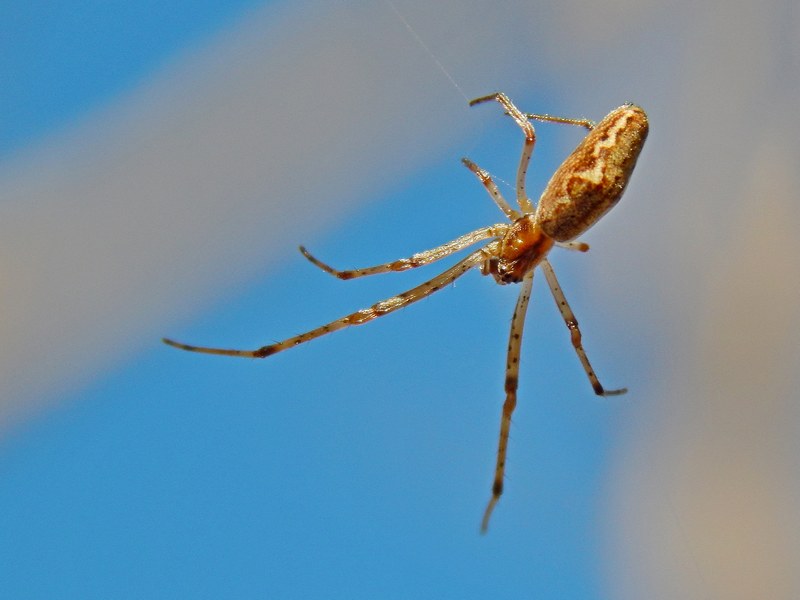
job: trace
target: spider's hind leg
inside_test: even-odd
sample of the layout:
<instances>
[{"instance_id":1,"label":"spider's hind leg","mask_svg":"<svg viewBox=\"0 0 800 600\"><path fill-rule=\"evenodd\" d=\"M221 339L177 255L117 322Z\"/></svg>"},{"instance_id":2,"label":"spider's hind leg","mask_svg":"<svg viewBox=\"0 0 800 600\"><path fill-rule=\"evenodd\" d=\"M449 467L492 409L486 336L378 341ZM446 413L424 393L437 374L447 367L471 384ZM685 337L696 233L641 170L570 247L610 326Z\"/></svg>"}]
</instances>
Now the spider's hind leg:
<instances>
[{"instance_id":1,"label":"spider's hind leg","mask_svg":"<svg viewBox=\"0 0 800 600\"><path fill-rule=\"evenodd\" d=\"M511 207L501 194L497 186L494 182L490 174L466 157L461 162L472 172L473 172L485 188L494 202L507 217L512 221L514 221L521 217L520 213Z\"/></svg>"},{"instance_id":2,"label":"spider's hind leg","mask_svg":"<svg viewBox=\"0 0 800 600\"><path fill-rule=\"evenodd\" d=\"M556 242L557 246L570 250L582 252L587 252L590 248L589 244L579 241L571 241L569 242Z\"/></svg>"},{"instance_id":3,"label":"spider's hind leg","mask_svg":"<svg viewBox=\"0 0 800 600\"><path fill-rule=\"evenodd\" d=\"M512 117L524 133L525 139L518 168L516 185L517 201L523 213L530 213L534 211L533 204L526 194L526 176L536 139L534 127L529 120L511 101L504 93L497 93L474 99L469 102L470 106L489 101L496 101L500 103L508 115Z\"/></svg>"},{"instance_id":4,"label":"spider's hind leg","mask_svg":"<svg viewBox=\"0 0 800 600\"><path fill-rule=\"evenodd\" d=\"M581 118L578 119L562 117L546 114L541 114L525 113L525 118L546 122L550 122L573 125L583 127L591 131L598 124L594 121L589 119Z\"/></svg>"},{"instance_id":5,"label":"spider's hind leg","mask_svg":"<svg viewBox=\"0 0 800 600\"><path fill-rule=\"evenodd\" d=\"M543 259L540 263L553 296L566 325L570 331L572 344L596 394L602 396L610 396L623 394L627 392L627 388L607 390L602 386L589 361L582 344L582 337L577 320L569 305L556 277L553 269L547 259Z\"/></svg>"}]
</instances>

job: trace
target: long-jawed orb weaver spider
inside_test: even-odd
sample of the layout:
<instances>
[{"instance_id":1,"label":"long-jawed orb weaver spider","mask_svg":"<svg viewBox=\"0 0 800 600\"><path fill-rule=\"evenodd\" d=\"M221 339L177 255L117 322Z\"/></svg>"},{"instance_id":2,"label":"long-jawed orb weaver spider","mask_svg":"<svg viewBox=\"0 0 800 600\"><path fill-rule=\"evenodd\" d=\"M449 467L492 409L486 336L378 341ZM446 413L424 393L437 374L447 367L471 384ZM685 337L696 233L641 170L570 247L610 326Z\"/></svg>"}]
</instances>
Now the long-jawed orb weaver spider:
<instances>
[{"instance_id":1,"label":"long-jawed orb weaver spider","mask_svg":"<svg viewBox=\"0 0 800 600\"><path fill-rule=\"evenodd\" d=\"M570 333L572 344L596 394L602 396L624 394L626 389L605 390L594 371L583 348L577 320L569 306L546 255L555 245L586 252L589 245L574 240L586 231L620 200L648 134L648 119L643 109L633 104L626 104L612 111L598 123L585 119L571 119L542 114L524 114L501 92L471 100L470 106L496 100L522 130L525 137L516 179L516 197L520 212L509 205L488 173L466 158L462 161L478 178L496 204L511 222L498 224L473 231L436 248L385 264L359 269L339 271L320 261L301 246L300 251L313 265L343 280L382 273L401 271L429 264L483 240L492 240L434 278L407 291L309 331L254 350L238 350L188 345L164 338L165 343L185 351L251 358L264 358L349 326L362 324L395 311L424 298L452 283L474 267L479 267L483 275L492 275L498 284L522 283L513 315L508 346L505 385L506 398L502 410L497 459L491 496L482 518L481 531L486 532L492 512L502 493L510 424L516 401L522 333L535 267L541 267L558 308ZM536 139L531 120L555 122L585 127L590 132L554 173L535 207L526 194L526 175Z\"/></svg>"}]
</instances>

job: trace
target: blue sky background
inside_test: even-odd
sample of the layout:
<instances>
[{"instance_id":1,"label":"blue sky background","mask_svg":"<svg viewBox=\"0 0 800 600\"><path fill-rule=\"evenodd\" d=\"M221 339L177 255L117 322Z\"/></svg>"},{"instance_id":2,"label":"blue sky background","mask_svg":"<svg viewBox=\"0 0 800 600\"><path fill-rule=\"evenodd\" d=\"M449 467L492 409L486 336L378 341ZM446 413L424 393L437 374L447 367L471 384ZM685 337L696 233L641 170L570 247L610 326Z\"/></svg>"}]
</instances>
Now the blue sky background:
<instances>
[{"instance_id":1,"label":"blue sky background","mask_svg":"<svg viewBox=\"0 0 800 600\"><path fill-rule=\"evenodd\" d=\"M471 273L434 297L388 317L259 362L179 353L158 343L161 334L197 344L252 348L311 328L416 285L445 267L342 283L313 268L293 248L301 242L336 267L366 266L424 250L503 217L458 159L465 154L506 181L513 181L522 136L494 105L465 110L465 101L386 6L372 10L408 39L408 53L429 67L431 110L456 115L459 125L433 136L439 145L401 154L379 167L357 162L340 179L363 181L351 202L314 215L328 197L280 197L280 203L300 219L280 228L274 221L254 219L247 225L281 241L278 249L258 246L247 267L233 261L225 274L183 294L179 287L133 339L105 340L102 367L46 391L47 405L13 420L0 441L0 578L5 595L16 598L268 597L273 598L616 598L609 555L620 542L612 534L620 452L656 420L663 391L679 389L672 378L684 362L677 316L693 314L674 286L669 265L654 273L648 267L674 249L660 197L661 167L673 135L655 130L624 203L585 238L594 246L588 255L559 251L552 261L583 328L585 346L606 387L629 386L630 395L604 400L594 398L541 276L536 281L526 329L519 403L512 430L506 491L485 537L477 529L489 496L502 401L506 338L517 291ZM137 90L181 72L181 62L247 24L304 9L245 2L136 2L4 3L0 15L0 157L8 170L80 135L97 118L113 123L118 104L136 104ZM647 105L656 123L671 122L664 86L675 75L686 56L657 25L680 31L683 16L652 4L624 34L629 41L589 39L553 5L542 6L538 27L550 31L547 67L480 69L475 80L459 62L459 48L490 46L498 24L512 20L515 6L497 6L498 20L468 37L409 3L406 14L470 97L503 88L526 110L598 118L628 99ZM583 134L571 128L541 124L529 188L537 196L554 168ZM583 54L573 74L557 50L577 35L599 55ZM225 217L217 217L231 246L256 237L242 225L242 237ZM387 120L425 118L419 112L403 116L401 100L385 108ZM139 288L142 303L161 293L167 278ZM703 546L692 541L699 566L671 563L690 572L704 571ZM327 152L347 154L353 139L328 140ZM182 269L204 279L203 263L182 258ZM603 80L603 55L618 61L612 80ZM331 204L349 191L335 177L330 183ZM377 88L405 80L386 70ZM281 176L302 183L308 165ZM672 526L685 533L679 498ZM311 105L334 102L321 86ZM493 58L508 58L509 37ZM278 56L288 64L296 47Z\"/></svg>"},{"instance_id":2,"label":"blue sky background","mask_svg":"<svg viewBox=\"0 0 800 600\"><path fill-rule=\"evenodd\" d=\"M7 2L2 5L2 27L4 94L0 96L4 117L0 126L0 141L4 155L42 139L49 132L59 129L101 107L148 78L149 74L170 61L175 54L200 45L218 30L235 22L246 10L264 4L256 1L200 2L102 2L80 1L56 4L48 2Z\"/></svg>"}]
</instances>

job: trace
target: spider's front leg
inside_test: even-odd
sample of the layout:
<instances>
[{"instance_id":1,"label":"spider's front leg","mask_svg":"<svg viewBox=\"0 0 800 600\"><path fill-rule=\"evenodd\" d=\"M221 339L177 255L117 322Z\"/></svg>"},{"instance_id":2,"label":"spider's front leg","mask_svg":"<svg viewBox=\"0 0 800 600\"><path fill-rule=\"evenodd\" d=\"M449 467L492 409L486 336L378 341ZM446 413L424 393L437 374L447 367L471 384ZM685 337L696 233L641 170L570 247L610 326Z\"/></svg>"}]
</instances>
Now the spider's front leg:
<instances>
[{"instance_id":1,"label":"spider's front leg","mask_svg":"<svg viewBox=\"0 0 800 600\"><path fill-rule=\"evenodd\" d=\"M415 254L410 257L375 266L351 270L337 270L313 256L303 245L299 247L301 253L313 264L322 270L340 279L345 280L382 273L403 271L423 266L439 260L485 239L503 237L509 228L509 224L497 224L470 232L454 240L430 250Z\"/></svg>"},{"instance_id":2,"label":"spider's front leg","mask_svg":"<svg viewBox=\"0 0 800 600\"><path fill-rule=\"evenodd\" d=\"M355 325L360 325L405 307L430 295L450 284L474 267L485 261L487 257L497 253L499 242L492 242L484 247L474 252L434 278L400 294L379 302L371 306L306 332L254 350L241 350L189 345L166 338L162 340L166 344L187 351L209 354L251 358L264 358L294 347L330 333Z\"/></svg>"},{"instance_id":3,"label":"spider's front leg","mask_svg":"<svg viewBox=\"0 0 800 600\"><path fill-rule=\"evenodd\" d=\"M522 337L527 309L531 294L534 269L532 269L524 277L512 320L508 346L505 386L506 397L502 411L496 467L492 489L492 496L485 510L481 525L481 532L486 533L492 512L503 492L504 477L511 418L516 405Z\"/></svg>"}]
</instances>

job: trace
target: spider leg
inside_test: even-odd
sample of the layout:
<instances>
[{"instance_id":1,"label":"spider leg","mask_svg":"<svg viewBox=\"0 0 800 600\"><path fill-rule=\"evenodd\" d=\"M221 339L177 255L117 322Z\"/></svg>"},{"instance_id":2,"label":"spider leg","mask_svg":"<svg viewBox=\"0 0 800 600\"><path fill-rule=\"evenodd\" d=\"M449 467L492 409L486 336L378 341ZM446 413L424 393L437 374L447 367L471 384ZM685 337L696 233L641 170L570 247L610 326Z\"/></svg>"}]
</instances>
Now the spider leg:
<instances>
[{"instance_id":1,"label":"spider leg","mask_svg":"<svg viewBox=\"0 0 800 600\"><path fill-rule=\"evenodd\" d=\"M360 310L312 330L273 344L267 345L255 350L238 350L188 345L169 339L162 339L166 344L187 351L211 354L251 358L264 358L330 333L350 326L363 324L409 305L428 296L450 284L491 255L497 252L499 242L492 242L486 246L472 253L452 267L430 280L408 291L379 302L368 308Z\"/></svg>"},{"instance_id":2,"label":"spider leg","mask_svg":"<svg viewBox=\"0 0 800 600\"><path fill-rule=\"evenodd\" d=\"M502 105L507 114L511 116L523 131L525 138L517 175L516 187L518 204L524 213L533 212L534 208L532 202L527 196L525 186L526 174L535 143L535 129L528 119L510 100L504 93L496 93L490 95L474 99L469 102L470 106L489 101L496 100Z\"/></svg>"},{"instance_id":3,"label":"spider leg","mask_svg":"<svg viewBox=\"0 0 800 600\"><path fill-rule=\"evenodd\" d=\"M590 248L589 244L584 242L576 241L572 241L568 242L556 242L557 246L571 250L583 252L587 252Z\"/></svg>"},{"instance_id":4,"label":"spider leg","mask_svg":"<svg viewBox=\"0 0 800 600\"><path fill-rule=\"evenodd\" d=\"M605 390L595 373L582 346L581 335L577 320L569 305L556 277L553 269L547 259L543 259L540 264L542 267L549 286L559 310L566 324L570 331L572 344L596 394L602 396L620 395L627 392L627 388L611 390Z\"/></svg>"},{"instance_id":5,"label":"spider leg","mask_svg":"<svg viewBox=\"0 0 800 600\"><path fill-rule=\"evenodd\" d=\"M303 246L299 247L301 253L313 264L324 271L342 280L347 280L359 277L383 273L404 271L410 269L420 267L441 259L477 242L490 238L502 237L510 226L506 224L498 224L473 231L445 244L430 250L415 254L410 257L375 266L351 270L337 270L316 258Z\"/></svg>"},{"instance_id":6,"label":"spider leg","mask_svg":"<svg viewBox=\"0 0 800 600\"><path fill-rule=\"evenodd\" d=\"M492 490L492 496L488 503L484 513L481 525L481 531L485 533L493 510L503 492L504 476L511 417L516 405L516 398L518 383L521 342L527 308L530 298L534 271L532 268L524 277L512 320L508 348L505 384L506 398L503 406L502 413L496 466Z\"/></svg>"},{"instance_id":7,"label":"spider leg","mask_svg":"<svg viewBox=\"0 0 800 600\"><path fill-rule=\"evenodd\" d=\"M512 208L503 197L493 180L490 174L486 171L467 158L462 158L462 162L468 169L474 173L486 189L492 199L500 209L510 220L515 221L521 217L520 213Z\"/></svg>"},{"instance_id":8,"label":"spider leg","mask_svg":"<svg viewBox=\"0 0 800 600\"><path fill-rule=\"evenodd\" d=\"M574 125L584 127L589 130L591 130L596 126L596 122L585 118L575 119L555 116L547 114L541 114L525 113L525 118L546 122L551 122Z\"/></svg>"}]
</instances>

